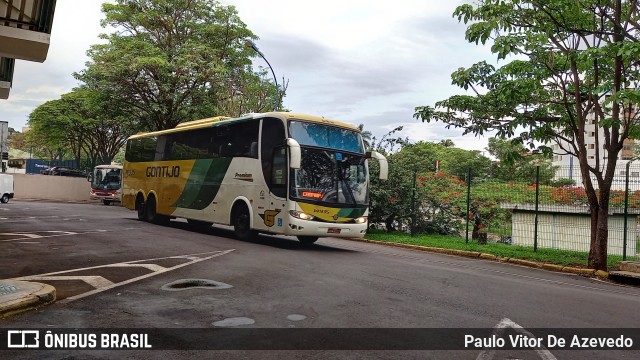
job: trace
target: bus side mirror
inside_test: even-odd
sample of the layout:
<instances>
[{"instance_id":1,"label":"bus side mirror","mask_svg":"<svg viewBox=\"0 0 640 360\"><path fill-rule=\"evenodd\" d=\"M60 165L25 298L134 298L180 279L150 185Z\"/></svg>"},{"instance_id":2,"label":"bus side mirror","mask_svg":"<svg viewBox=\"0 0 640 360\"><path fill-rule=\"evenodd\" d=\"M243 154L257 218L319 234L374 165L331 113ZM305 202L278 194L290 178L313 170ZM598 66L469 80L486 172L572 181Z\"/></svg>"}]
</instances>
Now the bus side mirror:
<instances>
[{"instance_id":1,"label":"bus side mirror","mask_svg":"<svg viewBox=\"0 0 640 360\"><path fill-rule=\"evenodd\" d=\"M301 149L299 143L295 140L291 138L288 138L286 142L288 147L289 147L290 163L289 165L291 169L300 169L301 165Z\"/></svg>"},{"instance_id":2,"label":"bus side mirror","mask_svg":"<svg viewBox=\"0 0 640 360\"><path fill-rule=\"evenodd\" d=\"M367 158L371 158L376 159L379 163L380 170L379 179L382 180L387 180L388 178L388 162L386 158L381 154L375 151L370 151L372 152L367 152Z\"/></svg>"},{"instance_id":3,"label":"bus side mirror","mask_svg":"<svg viewBox=\"0 0 640 360\"><path fill-rule=\"evenodd\" d=\"M90 182L94 181L93 180L93 175L91 174L90 173L87 177L87 181Z\"/></svg>"}]
</instances>

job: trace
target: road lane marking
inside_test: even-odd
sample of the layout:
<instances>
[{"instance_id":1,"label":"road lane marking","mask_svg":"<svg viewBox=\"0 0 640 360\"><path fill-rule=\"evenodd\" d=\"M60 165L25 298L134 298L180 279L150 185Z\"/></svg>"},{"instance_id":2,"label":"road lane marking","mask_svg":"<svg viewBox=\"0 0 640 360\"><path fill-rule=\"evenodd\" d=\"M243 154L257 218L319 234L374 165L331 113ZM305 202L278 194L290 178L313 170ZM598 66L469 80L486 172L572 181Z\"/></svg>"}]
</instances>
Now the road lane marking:
<instances>
[{"instance_id":1,"label":"road lane marking","mask_svg":"<svg viewBox=\"0 0 640 360\"><path fill-rule=\"evenodd\" d=\"M154 272L162 271L166 269L167 268L156 264L135 264L123 263L119 263L117 264L113 264L105 266L108 267L142 267Z\"/></svg>"},{"instance_id":2,"label":"road lane marking","mask_svg":"<svg viewBox=\"0 0 640 360\"><path fill-rule=\"evenodd\" d=\"M521 334L527 337L534 338L536 337L531 333L518 324L507 318L503 318L494 328L493 334L497 337L502 337L503 333L506 328L510 328L514 329ZM558 360L546 347L542 346L534 349L541 359L546 360ZM495 357L496 349L485 349L477 356L476 360L491 360Z\"/></svg>"},{"instance_id":3,"label":"road lane marking","mask_svg":"<svg viewBox=\"0 0 640 360\"><path fill-rule=\"evenodd\" d=\"M55 281L59 281L78 280L83 281L88 284L97 289L104 288L108 287L114 284L114 283L107 279L101 276L44 276L40 276L36 275L34 276L29 276L21 278L19 280L30 281L44 281L48 280Z\"/></svg>"},{"instance_id":4,"label":"road lane marking","mask_svg":"<svg viewBox=\"0 0 640 360\"><path fill-rule=\"evenodd\" d=\"M0 242L8 242L24 240L35 239L51 238L55 237L68 236L88 234L97 233L107 232L109 230L93 230L89 231L80 232L64 231L37 231L40 233L54 233L51 235L42 235L31 233L0 233L0 236L22 236L22 237L10 239L0 240Z\"/></svg>"},{"instance_id":5,"label":"road lane marking","mask_svg":"<svg viewBox=\"0 0 640 360\"><path fill-rule=\"evenodd\" d=\"M29 233L18 232L14 233L0 233L0 236L22 236L21 238L5 240L2 241L6 241L23 240L30 239L41 238L42 236L37 234Z\"/></svg>"},{"instance_id":6,"label":"road lane marking","mask_svg":"<svg viewBox=\"0 0 640 360\"><path fill-rule=\"evenodd\" d=\"M228 254L236 249L228 249L230 250L192 254L181 255L130 261L75 269L8 279L11 280L34 281L59 280L80 280L93 286L96 289L66 298L57 303L64 304L111 289L161 274L200 262ZM114 283L100 276L92 276L62 275L70 273L103 268L116 268L119 267L125 268L140 267L150 270L152 272L116 283ZM149 264L150 262L167 259L181 259L189 261L170 267L165 267L155 264Z\"/></svg>"}]
</instances>

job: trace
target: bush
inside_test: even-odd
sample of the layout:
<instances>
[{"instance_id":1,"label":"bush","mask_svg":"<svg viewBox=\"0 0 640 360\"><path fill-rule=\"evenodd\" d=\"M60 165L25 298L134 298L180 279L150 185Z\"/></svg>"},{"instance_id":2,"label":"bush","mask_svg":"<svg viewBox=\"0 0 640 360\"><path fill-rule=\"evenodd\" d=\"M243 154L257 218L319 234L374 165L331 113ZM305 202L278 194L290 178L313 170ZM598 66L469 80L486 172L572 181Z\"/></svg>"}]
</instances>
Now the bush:
<instances>
[{"instance_id":1,"label":"bush","mask_svg":"<svg viewBox=\"0 0 640 360\"><path fill-rule=\"evenodd\" d=\"M560 178L560 179L550 181L550 185L555 187L574 186L576 185L576 181L573 179L564 178Z\"/></svg>"}]
</instances>

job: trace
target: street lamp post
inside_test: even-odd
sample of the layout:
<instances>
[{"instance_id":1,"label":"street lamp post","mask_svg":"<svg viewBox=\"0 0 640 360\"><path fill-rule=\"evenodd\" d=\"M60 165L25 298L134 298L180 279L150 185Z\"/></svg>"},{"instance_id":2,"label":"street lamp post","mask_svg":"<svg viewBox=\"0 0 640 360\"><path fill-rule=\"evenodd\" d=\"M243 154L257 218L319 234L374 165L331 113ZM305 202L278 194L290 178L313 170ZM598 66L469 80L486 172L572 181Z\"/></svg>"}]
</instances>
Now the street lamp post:
<instances>
[{"instance_id":1,"label":"street lamp post","mask_svg":"<svg viewBox=\"0 0 640 360\"><path fill-rule=\"evenodd\" d=\"M277 80L275 73L272 67L261 51L260 51L255 43L250 39L246 39L245 41L245 45L250 48L254 50L260 57L262 57L269 67L272 73L274 80L276 88L275 91L275 100L274 111L278 111L279 105L279 92Z\"/></svg>"}]
</instances>

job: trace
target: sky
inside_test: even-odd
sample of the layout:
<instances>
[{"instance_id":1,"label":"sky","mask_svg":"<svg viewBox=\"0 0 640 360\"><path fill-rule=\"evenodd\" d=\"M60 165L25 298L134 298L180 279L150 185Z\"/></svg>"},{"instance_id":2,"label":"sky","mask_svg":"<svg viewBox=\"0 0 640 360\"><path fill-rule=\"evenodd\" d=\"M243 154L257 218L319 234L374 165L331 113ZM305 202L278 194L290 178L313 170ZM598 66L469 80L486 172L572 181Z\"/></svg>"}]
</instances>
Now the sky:
<instances>
[{"instance_id":1,"label":"sky","mask_svg":"<svg viewBox=\"0 0 640 360\"><path fill-rule=\"evenodd\" d=\"M221 4L235 6L240 18L259 39L255 43L271 64L280 83L283 78L289 83L283 105L291 111L326 117L356 125L361 124L378 138L398 126L404 126L402 134L414 142L451 139L458 147L471 150L485 150L487 137L462 136L462 130L447 129L440 123L426 124L412 117L416 106L429 105L465 91L451 84L451 73L481 60L496 62L488 47L466 42L464 35L466 26L451 15L460 1L422 0L371 1L367 0L329 0L314 2L290 0L220 0ZM97 35L108 31L100 26L102 0L62 0L57 2L52 29L49 52L45 63L16 61L12 88L8 100L0 100L0 120L9 121L9 126L21 131L33 109L47 101L56 99L79 84L71 75L83 69L88 58L86 52L92 44L101 42ZM255 57L254 66L267 67L261 58Z\"/></svg>"}]
</instances>

